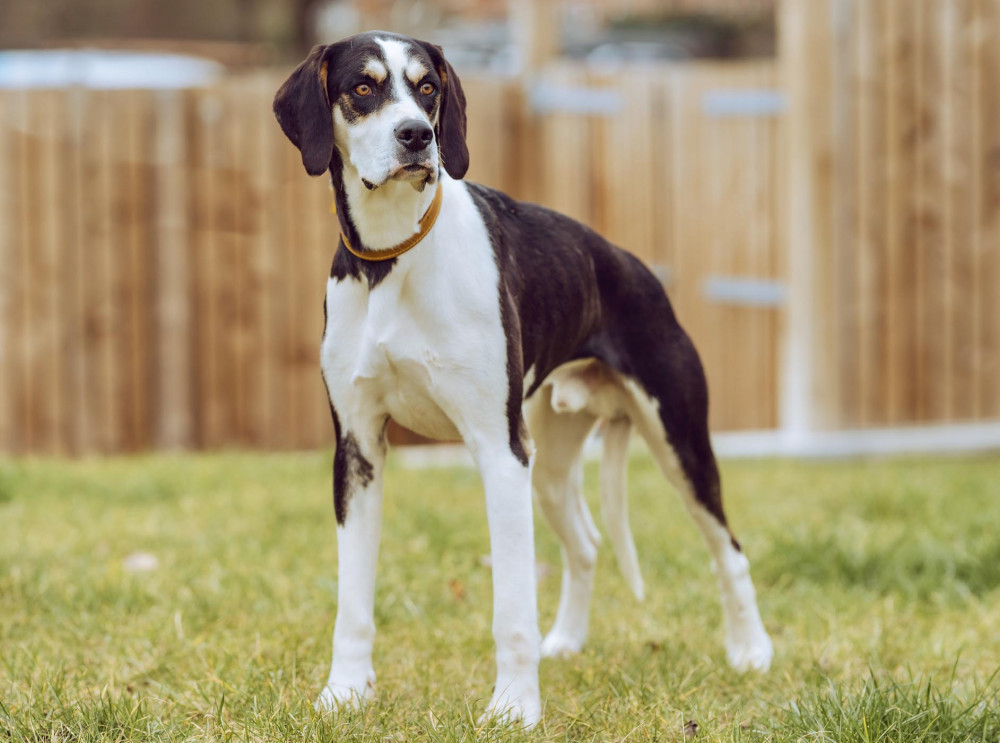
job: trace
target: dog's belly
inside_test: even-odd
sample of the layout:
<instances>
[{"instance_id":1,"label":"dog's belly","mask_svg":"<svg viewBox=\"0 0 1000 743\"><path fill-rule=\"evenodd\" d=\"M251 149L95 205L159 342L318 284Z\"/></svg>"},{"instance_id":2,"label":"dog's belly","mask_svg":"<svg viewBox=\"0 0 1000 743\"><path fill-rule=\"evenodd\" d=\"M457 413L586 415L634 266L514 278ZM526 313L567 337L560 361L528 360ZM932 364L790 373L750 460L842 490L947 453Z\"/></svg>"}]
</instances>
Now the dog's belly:
<instances>
[{"instance_id":1,"label":"dog's belly","mask_svg":"<svg viewBox=\"0 0 1000 743\"><path fill-rule=\"evenodd\" d=\"M436 402L420 386L400 383L385 394L385 404L391 418L401 425L423 436L441 440L453 440L461 438L457 428Z\"/></svg>"},{"instance_id":2,"label":"dog's belly","mask_svg":"<svg viewBox=\"0 0 1000 743\"><path fill-rule=\"evenodd\" d=\"M433 391L447 387L447 380L441 378L442 372L422 358L432 356L426 350L422 353L416 348L406 348L404 344L383 341L371 353L361 355L369 360L361 362L368 369L363 373L367 396L377 398L391 418L401 425L424 436L435 439L459 439L460 435L453 422L441 407Z\"/></svg>"}]
</instances>

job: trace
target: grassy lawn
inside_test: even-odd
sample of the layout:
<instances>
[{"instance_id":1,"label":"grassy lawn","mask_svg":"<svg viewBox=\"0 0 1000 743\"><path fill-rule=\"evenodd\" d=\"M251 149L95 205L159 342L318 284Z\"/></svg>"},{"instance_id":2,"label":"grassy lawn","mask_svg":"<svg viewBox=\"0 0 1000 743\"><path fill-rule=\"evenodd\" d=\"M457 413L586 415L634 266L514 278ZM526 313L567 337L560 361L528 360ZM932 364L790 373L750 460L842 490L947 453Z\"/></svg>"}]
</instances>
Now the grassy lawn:
<instances>
[{"instance_id":1,"label":"grassy lawn","mask_svg":"<svg viewBox=\"0 0 1000 743\"><path fill-rule=\"evenodd\" d=\"M932 741L1000 741L1000 461L989 459L831 463L731 462L722 468L730 519L751 560L765 622L776 644L775 664L767 675L737 676L725 664L718 597L704 546L677 499L646 457L633 458L630 469L631 511L647 589L646 602L636 603L619 577L609 545L602 544L590 644L578 658L541 663L544 720L534 732L476 728L493 682L490 572L481 559L488 551L485 511L478 474L464 469L407 471L390 458L376 611L378 700L357 712L320 718L310 708L327 675L335 601L335 534L330 491L330 454L323 454L162 456L85 461L0 461L0 740L547 740ZM539 524L540 608L543 632L553 620L559 585L559 551L549 529ZM122 561L136 551L153 554L160 566L148 572L130 572ZM595 471L588 472L595 514Z\"/></svg>"}]
</instances>

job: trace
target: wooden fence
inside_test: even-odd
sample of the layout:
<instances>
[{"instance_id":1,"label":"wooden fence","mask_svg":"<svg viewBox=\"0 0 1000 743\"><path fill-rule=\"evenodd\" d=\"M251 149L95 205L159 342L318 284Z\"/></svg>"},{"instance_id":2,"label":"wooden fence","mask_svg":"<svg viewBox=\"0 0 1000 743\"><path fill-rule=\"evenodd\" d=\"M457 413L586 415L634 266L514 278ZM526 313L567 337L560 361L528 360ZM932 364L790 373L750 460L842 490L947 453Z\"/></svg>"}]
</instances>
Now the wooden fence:
<instances>
[{"instance_id":1,"label":"wooden fence","mask_svg":"<svg viewBox=\"0 0 1000 743\"><path fill-rule=\"evenodd\" d=\"M780 427L791 432L868 425L1000 419L1000 76L1000 0L782 0L779 63L683 64L599 72L557 63L529 81L464 76L469 101L471 178L570 213L641 256L661 278L707 363L715 430ZM325 182L308 179L270 115L270 99L282 76L272 73L229 79L213 89L176 91L0 91L0 453L118 452L160 447L304 448L330 444L330 424L316 364L323 288L337 235Z\"/></svg>"},{"instance_id":2,"label":"wooden fence","mask_svg":"<svg viewBox=\"0 0 1000 743\"><path fill-rule=\"evenodd\" d=\"M707 363L715 430L780 427L791 432L868 425L1000 419L1000 76L1000 0L782 0L779 62L670 65L599 72L557 63L529 81L465 76L470 115L471 178L570 213L641 256L661 278ZM230 79L212 89L170 92L65 90L0 92L0 453L116 452L161 447L302 448L329 444L331 432L316 363L323 288L337 235L325 182L308 179L271 117L269 102L282 75L271 73Z\"/></svg>"},{"instance_id":3,"label":"wooden fence","mask_svg":"<svg viewBox=\"0 0 1000 743\"><path fill-rule=\"evenodd\" d=\"M1000 418L1000 3L995 0L784 0L780 21L783 86L788 97L787 138L790 286L787 426L798 429Z\"/></svg>"},{"instance_id":4,"label":"wooden fence","mask_svg":"<svg viewBox=\"0 0 1000 743\"><path fill-rule=\"evenodd\" d=\"M184 91L4 91L0 97L0 452L71 453L131 451L157 447L212 448L226 446L301 448L329 445L332 433L317 364L324 286L337 236L325 181L306 177L296 152L280 133L269 110L280 75L260 74L232 79L213 89ZM773 88L776 71L771 63L656 67L603 77L573 68L555 68L532 85L466 75L472 167L468 177L569 212L640 255L660 274L705 357L713 393L713 424L718 428L770 427L777 423L778 309L706 300L705 280L715 275L775 279L783 276L776 159L778 121L772 116L716 115L705 107L709 91ZM574 101L596 96L605 103L589 111L559 108L568 88Z\"/></svg>"}]
</instances>

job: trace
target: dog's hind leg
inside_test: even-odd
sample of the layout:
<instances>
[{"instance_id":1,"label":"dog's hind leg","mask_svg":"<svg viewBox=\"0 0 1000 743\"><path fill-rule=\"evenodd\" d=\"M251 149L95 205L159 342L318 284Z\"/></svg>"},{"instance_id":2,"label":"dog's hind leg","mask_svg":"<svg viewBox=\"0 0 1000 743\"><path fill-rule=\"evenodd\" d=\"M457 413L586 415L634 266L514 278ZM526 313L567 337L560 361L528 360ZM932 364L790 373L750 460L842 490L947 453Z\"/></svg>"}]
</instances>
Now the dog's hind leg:
<instances>
[{"instance_id":1,"label":"dog's hind leg","mask_svg":"<svg viewBox=\"0 0 1000 743\"><path fill-rule=\"evenodd\" d=\"M641 386L630 380L624 383L632 398L632 417L665 475L677 489L710 549L721 592L728 662L738 671L767 670L772 659L773 647L761 620L747 558L729 529L723 509L719 474L709 438L707 416L708 410L704 379L696 352L684 335L673 349L671 360L674 366L665 376L648 380L647 388L655 389L657 397L650 396Z\"/></svg>"},{"instance_id":2,"label":"dog's hind leg","mask_svg":"<svg viewBox=\"0 0 1000 743\"><path fill-rule=\"evenodd\" d=\"M544 385L526 405L526 418L536 446L533 479L534 490L543 515L561 542L563 567L560 601L555 623L542 642L541 653L543 657L565 656L579 651L586 640L599 536L584 499L582 457L583 446L597 419L587 411L557 412L552 408L552 386Z\"/></svg>"},{"instance_id":3,"label":"dog's hind leg","mask_svg":"<svg viewBox=\"0 0 1000 743\"><path fill-rule=\"evenodd\" d=\"M773 654L772 644L760 617L755 590L750 574L749 561L724 521L704 506L706 489L719 490L719 479L714 456L709 448L695 453L687 452L688 463L679 469L668 464L665 470L680 494L689 512L701 531L713 557L713 564L720 588L726 637L727 658L731 666L738 671L768 670ZM674 458L662 451L657 458L661 462ZM690 474L692 469L701 469L700 476Z\"/></svg>"},{"instance_id":4,"label":"dog's hind leg","mask_svg":"<svg viewBox=\"0 0 1000 743\"><path fill-rule=\"evenodd\" d=\"M636 550L629 523L627 496L627 465L628 445L632 428L631 420L623 415L607 421L603 436L603 453L600 470L602 515L608 532L609 540L614 550L620 570L637 599L642 600L644 596L644 588Z\"/></svg>"}]
</instances>

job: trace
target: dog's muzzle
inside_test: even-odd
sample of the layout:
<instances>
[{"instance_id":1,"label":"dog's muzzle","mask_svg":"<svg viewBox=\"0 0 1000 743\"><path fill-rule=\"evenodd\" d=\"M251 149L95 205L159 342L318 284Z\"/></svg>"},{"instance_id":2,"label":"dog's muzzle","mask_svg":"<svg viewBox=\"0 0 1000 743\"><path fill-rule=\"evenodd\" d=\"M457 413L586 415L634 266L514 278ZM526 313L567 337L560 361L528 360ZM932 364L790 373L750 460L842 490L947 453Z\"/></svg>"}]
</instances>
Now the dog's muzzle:
<instances>
[{"instance_id":1,"label":"dog's muzzle","mask_svg":"<svg viewBox=\"0 0 1000 743\"><path fill-rule=\"evenodd\" d=\"M394 130L395 138L408 150L415 153L424 151L433 139L433 131L428 123L419 119L409 119L401 122Z\"/></svg>"},{"instance_id":2,"label":"dog's muzzle","mask_svg":"<svg viewBox=\"0 0 1000 743\"><path fill-rule=\"evenodd\" d=\"M411 182L421 192L426 184L435 180L436 171L434 159L434 152L431 144L434 140L434 132L428 123L419 119L410 119L402 121L394 130L395 137L399 145L398 156L398 165L389 176L392 180Z\"/></svg>"},{"instance_id":3,"label":"dog's muzzle","mask_svg":"<svg viewBox=\"0 0 1000 743\"><path fill-rule=\"evenodd\" d=\"M361 178L367 190L375 190L389 181L401 181L409 183L420 192L429 183L435 183L437 176L437 166L436 149L431 145L434 141L434 130L425 120L414 118L404 120L395 126L393 133L396 143L396 150L388 172L382 181L374 182Z\"/></svg>"}]
</instances>

